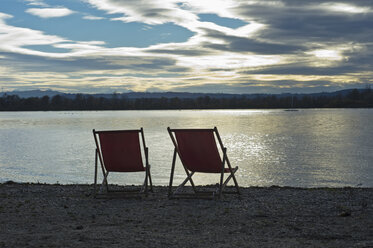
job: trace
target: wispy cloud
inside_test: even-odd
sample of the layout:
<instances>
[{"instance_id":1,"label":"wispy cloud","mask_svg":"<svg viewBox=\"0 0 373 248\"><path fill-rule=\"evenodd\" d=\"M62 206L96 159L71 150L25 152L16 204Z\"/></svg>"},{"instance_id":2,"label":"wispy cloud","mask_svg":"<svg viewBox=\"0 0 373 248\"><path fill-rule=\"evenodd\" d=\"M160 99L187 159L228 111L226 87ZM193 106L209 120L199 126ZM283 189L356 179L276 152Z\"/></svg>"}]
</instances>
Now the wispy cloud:
<instances>
[{"instance_id":1,"label":"wispy cloud","mask_svg":"<svg viewBox=\"0 0 373 248\"><path fill-rule=\"evenodd\" d=\"M0 12L0 51L4 52L8 52L24 54L33 54L38 53L30 49L25 49L24 46L41 45L54 45L59 43L68 41L68 40L52 35L47 35L40 31L27 28L17 27L6 24L5 20L9 19L14 17ZM44 55L48 55L46 52Z\"/></svg>"},{"instance_id":2,"label":"wispy cloud","mask_svg":"<svg viewBox=\"0 0 373 248\"><path fill-rule=\"evenodd\" d=\"M27 13L43 18L53 18L62 17L70 15L74 13L75 12L71 10L66 8L31 8L26 10Z\"/></svg>"},{"instance_id":3,"label":"wispy cloud","mask_svg":"<svg viewBox=\"0 0 373 248\"><path fill-rule=\"evenodd\" d=\"M102 20L106 18L102 17L101 17L89 15L85 15L84 17L83 15L83 19L90 20Z\"/></svg>"},{"instance_id":4,"label":"wispy cloud","mask_svg":"<svg viewBox=\"0 0 373 248\"><path fill-rule=\"evenodd\" d=\"M119 20L125 22L140 22L153 25L166 23L169 22L173 22L178 24L192 22L198 19L195 14L188 11L182 9L178 7L176 2L170 1L155 0L151 1L144 0L140 1L131 0L127 1L117 1L85 0L90 4L98 9L106 11L110 14L122 14L122 17L113 18L113 20Z\"/></svg>"},{"instance_id":5,"label":"wispy cloud","mask_svg":"<svg viewBox=\"0 0 373 248\"><path fill-rule=\"evenodd\" d=\"M48 7L49 5L44 2L43 0L23 0L29 5L44 7Z\"/></svg>"},{"instance_id":6,"label":"wispy cloud","mask_svg":"<svg viewBox=\"0 0 373 248\"><path fill-rule=\"evenodd\" d=\"M344 3L332 2L330 3L323 3L317 8L321 9L325 9L329 11L346 13L355 14L362 14L372 12L372 8L370 7L363 7L357 6L353 4L349 3Z\"/></svg>"}]
</instances>

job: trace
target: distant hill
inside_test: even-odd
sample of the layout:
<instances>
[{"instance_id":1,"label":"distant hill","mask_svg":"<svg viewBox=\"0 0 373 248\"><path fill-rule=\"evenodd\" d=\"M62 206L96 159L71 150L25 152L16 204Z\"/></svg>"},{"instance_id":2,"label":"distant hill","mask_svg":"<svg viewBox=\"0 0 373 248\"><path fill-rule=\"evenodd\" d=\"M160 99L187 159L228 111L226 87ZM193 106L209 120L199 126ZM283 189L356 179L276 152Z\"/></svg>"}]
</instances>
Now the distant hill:
<instances>
[{"instance_id":1,"label":"distant hill","mask_svg":"<svg viewBox=\"0 0 373 248\"><path fill-rule=\"evenodd\" d=\"M47 96L52 97L59 94L63 94L63 93L56 91L48 90L44 91L38 90L31 90L29 91L17 91L5 92L1 92L0 94L1 98L4 94L11 95L16 95L20 97L20 98L39 97Z\"/></svg>"},{"instance_id":2,"label":"distant hill","mask_svg":"<svg viewBox=\"0 0 373 248\"><path fill-rule=\"evenodd\" d=\"M119 98L135 99L142 98L151 98L156 99L164 97L165 98L193 99L207 96L213 98L224 98L245 97L249 99L268 96L275 96L280 98L285 97L292 97L290 96L299 97L309 96L316 97L323 96L327 97L331 97L339 95L341 96L345 96L355 89L346 89L342 90L333 92L308 93L306 94L293 93L271 94L238 94L216 93L200 93L178 92L130 92L126 93L104 94L80 94L80 95L97 97L110 98L116 97ZM46 90L31 90L29 91L21 91L1 92L0 97L4 96L4 94L9 95L16 95L21 98L37 97L41 97L45 96L52 97L58 95L66 97L71 99L75 98L77 94L58 92L60 91ZM357 89L361 92L365 89Z\"/></svg>"},{"instance_id":3,"label":"distant hill","mask_svg":"<svg viewBox=\"0 0 373 248\"><path fill-rule=\"evenodd\" d=\"M114 93L110 94L106 93L90 94L79 94L85 96L91 96L99 98L99 97L108 98L114 98L112 97L133 99L142 98L155 98L155 99L164 97L167 98L176 98L184 99L189 98L193 99L195 98L207 96L217 98L231 98L243 95L239 94L235 94L213 93L200 93L178 92L130 92L126 93ZM44 91L40 90L32 90L28 91L18 91L4 92L0 93L0 98L5 94L10 95L16 95L22 98L37 97L41 97L45 96L52 97L58 95L63 96L69 98L75 98L77 94L67 93L49 90ZM266 95L264 94L251 94L246 96L256 97L257 96Z\"/></svg>"},{"instance_id":4,"label":"distant hill","mask_svg":"<svg viewBox=\"0 0 373 248\"><path fill-rule=\"evenodd\" d=\"M6 97L0 97L0 111L48 111L71 110L151 110L174 109L271 109L316 108L373 108L373 91L369 88L365 89L352 89L333 92L325 92L310 94L292 94L288 93L280 94L210 94L196 93L174 92L151 93L143 92L132 92L120 94L69 94L52 91L41 91L13 92L2 94Z\"/></svg>"}]
</instances>

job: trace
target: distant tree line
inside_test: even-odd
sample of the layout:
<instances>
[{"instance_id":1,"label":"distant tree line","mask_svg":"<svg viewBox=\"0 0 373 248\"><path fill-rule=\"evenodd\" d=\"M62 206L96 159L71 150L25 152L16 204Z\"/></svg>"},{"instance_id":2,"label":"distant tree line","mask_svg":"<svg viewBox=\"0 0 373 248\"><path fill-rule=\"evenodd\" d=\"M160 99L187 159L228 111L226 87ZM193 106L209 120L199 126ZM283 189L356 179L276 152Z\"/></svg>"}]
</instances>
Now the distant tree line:
<instances>
[{"instance_id":1,"label":"distant tree line","mask_svg":"<svg viewBox=\"0 0 373 248\"><path fill-rule=\"evenodd\" d=\"M195 98L164 98L139 98L133 99L118 97L115 93L112 98L97 97L78 94L74 98L70 98L59 95L51 97L46 96L42 97L37 97L21 98L16 95L3 95L0 99L0 111L47 111L70 110L150 110L173 109L249 109L302 108L373 108L373 90L368 88L363 90L355 89L344 95L339 94L331 96L311 96L313 95L279 97L275 95L261 96L253 98L242 96L227 98L217 98L206 96Z\"/></svg>"}]
</instances>

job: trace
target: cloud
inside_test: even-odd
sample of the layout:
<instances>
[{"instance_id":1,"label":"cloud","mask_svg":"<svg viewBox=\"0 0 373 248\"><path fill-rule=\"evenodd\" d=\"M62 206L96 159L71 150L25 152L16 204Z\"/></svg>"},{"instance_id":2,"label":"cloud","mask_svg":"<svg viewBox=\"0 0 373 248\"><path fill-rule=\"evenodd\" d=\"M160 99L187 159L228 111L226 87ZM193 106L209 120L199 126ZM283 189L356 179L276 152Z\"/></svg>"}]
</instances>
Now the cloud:
<instances>
[{"instance_id":1,"label":"cloud","mask_svg":"<svg viewBox=\"0 0 373 248\"><path fill-rule=\"evenodd\" d=\"M364 14L347 12L354 15L345 16L346 12L336 11L331 6L341 6L334 3L327 4L323 1L296 1L283 1L279 4L274 5L270 7L257 3L249 4L243 4L233 10L239 18L250 19L266 25L266 29L262 30L260 34L262 38L273 39L290 43L308 41L306 42L317 41L328 41L332 39L354 39L365 36L367 31L371 31L373 26L373 14L370 7L363 5L368 1L354 1L354 5L348 4L356 9L362 9L367 10ZM348 3L343 3L343 7Z\"/></svg>"},{"instance_id":2,"label":"cloud","mask_svg":"<svg viewBox=\"0 0 373 248\"><path fill-rule=\"evenodd\" d=\"M372 82L373 47L373 5L371 1L361 0L352 1L342 0L331 2L319 0L310 1L290 0L267 1L221 0L208 1L192 0L84 0L91 9L80 10L74 4L74 9L80 12L85 20L104 20L99 22L83 22L85 27L78 26L73 31L96 32L95 27L90 31L90 24L95 24L110 31L110 24L123 25L124 37L143 37L132 28L139 24L144 28L140 32L153 31L162 26L162 33L173 35L172 28L189 29L189 34L182 42L171 42L167 35L146 47L113 47L109 39L97 40L88 38L83 41L75 40L66 33L66 38L31 28L8 25L6 21L10 18L18 18L4 13L0 14L0 76L7 77L5 71L13 71L15 81L37 86L35 78L45 86L58 87L58 82L66 88L78 89L117 89L145 90L150 89L165 90L244 93L265 92L278 92L292 89L310 91L323 89L335 89ZM65 7L31 8L26 12L43 18L60 17L74 14L67 2ZM233 18L247 25L235 28L219 25L218 18ZM60 49L59 53L50 52L58 49L46 49L42 52L37 50L41 45ZM28 0L28 4L43 7L44 1ZM203 14L211 14L208 20L199 17ZM55 77L48 82L48 77L54 73ZM119 34L113 33L113 37Z\"/></svg>"},{"instance_id":3,"label":"cloud","mask_svg":"<svg viewBox=\"0 0 373 248\"><path fill-rule=\"evenodd\" d=\"M31 8L26 10L27 13L37 16L41 18L53 18L62 17L70 15L74 13L75 12L71 10L66 8Z\"/></svg>"},{"instance_id":4,"label":"cloud","mask_svg":"<svg viewBox=\"0 0 373 248\"><path fill-rule=\"evenodd\" d=\"M219 32L215 30L206 30L206 36L210 38L222 40L224 42L219 44L213 43L205 43L205 46L213 49L234 52L250 52L260 54L287 54L302 50L303 47L300 45L292 45L273 42L251 38L246 38L238 36L229 35Z\"/></svg>"},{"instance_id":5,"label":"cloud","mask_svg":"<svg viewBox=\"0 0 373 248\"><path fill-rule=\"evenodd\" d=\"M85 15L84 17L83 15L83 19L90 20L102 20L106 18L102 17L101 17L89 15Z\"/></svg>"},{"instance_id":6,"label":"cloud","mask_svg":"<svg viewBox=\"0 0 373 248\"><path fill-rule=\"evenodd\" d=\"M111 71L116 71L116 73L132 73L136 72L145 74L150 73L164 73L164 71L172 71L178 69L178 71L185 71L186 69L179 66L175 66L176 60L169 58L150 57L128 56L125 57L121 56L107 56L103 55L79 56L74 56L63 58L53 58L35 55L12 53L4 53L0 53L0 65L4 67L11 64L14 69L31 72L49 72L52 67L56 73L74 72L80 72L98 71L107 73L111 73Z\"/></svg>"},{"instance_id":7,"label":"cloud","mask_svg":"<svg viewBox=\"0 0 373 248\"><path fill-rule=\"evenodd\" d=\"M4 20L12 17L13 16L1 13L0 14L0 51L11 52L23 54L23 53L30 54L37 53L29 49L22 48L25 46L36 45L52 45L57 44L63 42L67 42L68 40L52 35L47 35L40 31L27 28L15 27L16 26L7 25Z\"/></svg>"},{"instance_id":8,"label":"cloud","mask_svg":"<svg viewBox=\"0 0 373 248\"><path fill-rule=\"evenodd\" d=\"M153 49L145 50L148 52L158 54L176 55L191 56L199 56L211 54L211 51L204 49L180 49L164 48L160 48L158 49Z\"/></svg>"},{"instance_id":9,"label":"cloud","mask_svg":"<svg viewBox=\"0 0 373 248\"><path fill-rule=\"evenodd\" d=\"M84 0L98 9L106 11L110 14L122 14L122 17L112 18L115 20L126 22L140 22L152 25L156 25L171 22L179 24L194 22L199 18L196 15L188 11L183 10L177 6L177 2L171 1L155 0L151 1L145 0L129 0L123 1L119 0L107 0L103 1L99 0Z\"/></svg>"},{"instance_id":10,"label":"cloud","mask_svg":"<svg viewBox=\"0 0 373 248\"><path fill-rule=\"evenodd\" d=\"M0 12L0 23L4 23L5 18L6 19L13 18L13 16L5 13Z\"/></svg>"},{"instance_id":11,"label":"cloud","mask_svg":"<svg viewBox=\"0 0 373 248\"><path fill-rule=\"evenodd\" d=\"M341 3L333 2L331 3L322 3L319 8L320 9L325 9L332 12L337 12L355 14L362 14L372 12L372 8L368 7L363 7L357 6L353 4L347 3Z\"/></svg>"},{"instance_id":12,"label":"cloud","mask_svg":"<svg viewBox=\"0 0 373 248\"><path fill-rule=\"evenodd\" d=\"M29 5L44 7L48 7L50 5L46 4L43 0L23 0Z\"/></svg>"}]
</instances>

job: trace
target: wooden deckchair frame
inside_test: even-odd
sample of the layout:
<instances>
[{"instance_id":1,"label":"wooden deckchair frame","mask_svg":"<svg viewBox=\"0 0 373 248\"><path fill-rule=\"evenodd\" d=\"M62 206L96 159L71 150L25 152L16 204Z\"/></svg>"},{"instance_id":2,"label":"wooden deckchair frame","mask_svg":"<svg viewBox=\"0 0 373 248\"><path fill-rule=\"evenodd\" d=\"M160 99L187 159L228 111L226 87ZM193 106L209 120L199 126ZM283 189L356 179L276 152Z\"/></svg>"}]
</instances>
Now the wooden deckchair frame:
<instances>
[{"instance_id":1,"label":"wooden deckchair frame","mask_svg":"<svg viewBox=\"0 0 373 248\"><path fill-rule=\"evenodd\" d=\"M170 199L177 198L199 198L214 199L216 196L220 199L223 193L226 194L241 194L239 188L235 174L239 167L232 168L229 159L227 155L227 148L223 144L218 131L216 127L212 129L171 129L169 126L167 129L172 141L174 145L174 149L171 172L168 192L168 196ZM198 191L192 178L196 171L189 171L183 162L181 158L182 156L180 152L175 134L178 131L210 131L214 133L214 138L216 137L223 155L220 176L220 181L216 190L212 191ZM187 176L184 181L173 190L173 180L177 154L180 159L185 171ZM178 193L184 187L187 182L190 182L194 193L190 194L186 193ZM224 190L228 183L232 178L233 180L236 191L224 191ZM226 172L230 174L224 181L224 173ZM227 164L228 168L225 168ZM225 171L228 169L229 172Z\"/></svg>"},{"instance_id":2,"label":"wooden deckchair frame","mask_svg":"<svg viewBox=\"0 0 373 248\"><path fill-rule=\"evenodd\" d=\"M150 167L148 155L148 147L146 146L143 128L132 130L113 130L97 131L93 128L93 134L96 146L95 153L95 161L94 184L94 189L93 196L96 197L99 195L106 195L102 193L104 188L106 189L106 193L120 193L124 195L131 196L141 196L141 194L148 195L148 191L153 192L152 181L150 171ZM106 170L103 157L99 140L98 135L106 132L116 133L131 132L137 132L141 134L141 141L143 149L145 158L145 179L140 190L132 189L134 190L110 190L108 180L109 171ZM98 192L97 191L98 161L100 162L101 168L103 175L103 179L102 183Z\"/></svg>"}]
</instances>

